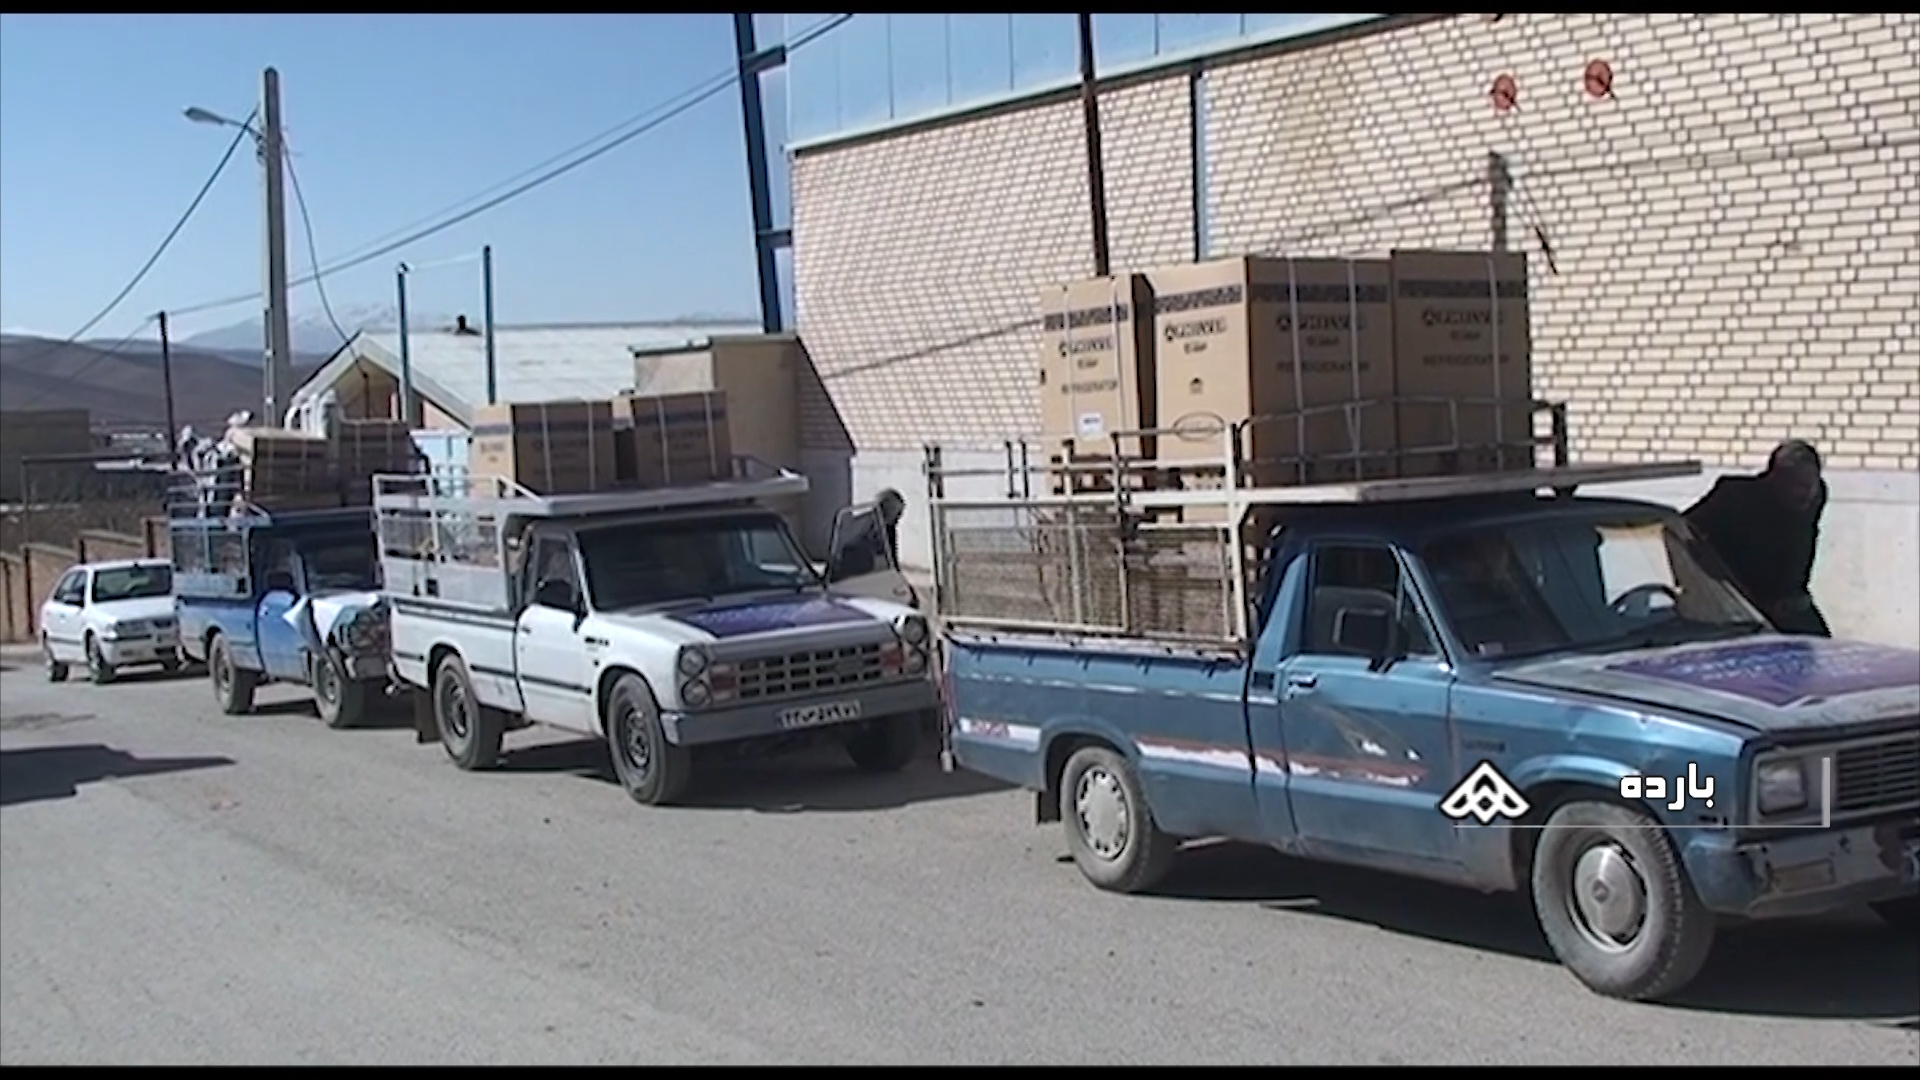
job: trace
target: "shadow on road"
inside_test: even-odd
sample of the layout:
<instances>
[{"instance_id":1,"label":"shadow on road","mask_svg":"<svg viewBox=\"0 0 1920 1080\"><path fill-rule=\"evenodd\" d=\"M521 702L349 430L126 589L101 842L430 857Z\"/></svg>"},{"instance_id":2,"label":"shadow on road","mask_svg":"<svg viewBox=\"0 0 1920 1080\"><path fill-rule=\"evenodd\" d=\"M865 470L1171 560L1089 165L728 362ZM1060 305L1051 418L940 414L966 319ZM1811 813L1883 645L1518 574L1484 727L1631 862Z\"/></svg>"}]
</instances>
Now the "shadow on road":
<instances>
[{"instance_id":1,"label":"shadow on road","mask_svg":"<svg viewBox=\"0 0 1920 1080\"><path fill-rule=\"evenodd\" d=\"M837 747L825 746L763 759L697 759L695 780L679 806L688 809L747 809L765 813L854 812L881 810L934 801L974 796L1005 789L1005 785L962 769L948 774L940 771L933 746L900 773L875 775L857 771ZM593 739L531 746L504 754L502 768L506 771L541 772L577 775L617 785L605 745Z\"/></svg>"},{"instance_id":2,"label":"shadow on road","mask_svg":"<svg viewBox=\"0 0 1920 1080\"><path fill-rule=\"evenodd\" d=\"M1886 926L1864 910L1856 916L1729 925L1722 930L1707 968L1682 994L1658 1007L1767 1016L1894 1021L1911 1031L1920 1012L1920 941ZM1371 925L1388 931L1556 964L1524 893L1488 895L1371 871L1293 860L1261 847L1228 843L1204 843L1188 847L1160 893L1171 898L1254 902L1270 910L1307 913Z\"/></svg>"},{"instance_id":3,"label":"shadow on road","mask_svg":"<svg viewBox=\"0 0 1920 1080\"><path fill-rule=\"evenodd\" d=\"M226 757L163 758L145 759L99 744L71 745L0 749L0 806L72 797L81 785L103 781L231 765L235 763Z\"/></svg>"}]
</instances>

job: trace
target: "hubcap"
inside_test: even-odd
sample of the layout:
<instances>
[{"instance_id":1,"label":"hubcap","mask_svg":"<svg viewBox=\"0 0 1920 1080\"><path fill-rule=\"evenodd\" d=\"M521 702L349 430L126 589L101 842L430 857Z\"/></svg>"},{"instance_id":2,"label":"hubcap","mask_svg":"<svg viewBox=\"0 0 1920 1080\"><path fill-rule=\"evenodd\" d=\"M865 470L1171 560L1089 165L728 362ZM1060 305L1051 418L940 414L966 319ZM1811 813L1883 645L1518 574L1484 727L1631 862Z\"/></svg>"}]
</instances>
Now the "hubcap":
<instances>
[{"instance_id":1,"label":"hubcap","mask_svg":"<svg viewBox=\"0 0 1920 1080\"><path fill-rule=\"evenodd\" d=\"M1591 846L1581 854L1573 867L1572 897L1575 921L1595 944L1613 951L1624 950L1632 945L1644 924L1648 908L1648 888L1628 854L1617 844L1606 842Z\"/></svg>"},{"instance_id":2,"label":"hubcap","mask_svg":"<svg viewBox=\"0 0 1920 1080\"><path fill-rule=\"evenodd\" d=\"M218 691L223 697L229 692L232 676L228 654L223 647L217 650L212 667L212 676Z\"/></svg>"},{"instance_id":3,"label":"hubcap","mask_svg":"<svg viewBox=\"0 0 1920 1080\"><path fill-rule=\"evenodd\" d=\"M449 732L457 739L465 740L468 730L467 704L463 688L455 682L450 681L441 689L440 700L440 713Z\"/></svg>"},{"instance_id":4,"label":"hubcap","mask_svg":"<svg viewBox=\"0 0 1920 1080\"><path fill-rule=\"evenodd\" d=\"M1082 774L1075 790L1075 803L1080 830L1089 849L1102 859L1111 860L1118 858L1125 849L1130 830L1130 811L1125 794L1118 779L1105 769L1094 767Z\"/></svg>"},{"instance_id":5,"label":"hubcap","mask_svg":"<svg viewBox=\"0 0 1920 1080\"><path fill-rule=\"evenodd\" d=\"M638 711L627 707L621 712L622 745L629 764L639 778L644 778L650 769L652 755L650 742L644 730L644 725Z\"/></svg>"},{"instance_id":6,"label":"hubcap","mask_svg":"<svg viewBox=\"0 0 1920 1080\"><path fill-rule=\"evenodd\" d=\"M320 661L317 673L317 690L322 699L331 704L336 703L339 697L340 688L333 665L324 659Z\"/></svg>"}]
</instances>

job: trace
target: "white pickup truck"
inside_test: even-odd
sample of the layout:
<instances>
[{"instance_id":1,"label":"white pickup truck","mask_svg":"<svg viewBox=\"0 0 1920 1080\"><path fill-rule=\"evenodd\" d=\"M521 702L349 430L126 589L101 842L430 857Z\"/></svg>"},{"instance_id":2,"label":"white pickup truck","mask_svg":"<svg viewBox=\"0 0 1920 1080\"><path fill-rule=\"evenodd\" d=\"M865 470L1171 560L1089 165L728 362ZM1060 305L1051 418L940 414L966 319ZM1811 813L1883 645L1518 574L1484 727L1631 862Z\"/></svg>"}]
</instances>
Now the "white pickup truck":
<instances>
[{"instance_id":1,"label":"white pickup truck","mask_svg":"<svg viewBox=\"0 0 1920 1080\"><path fill-rule=\"evenodd\" d=\"M805 493L804 476L781 474L672 489L542 497L497 480L471 481L457 474L378 478L375 505L385 593L392 613L391 666L397 688L414 692L416 726L423 742L438 738L459 768L477 771L497 763L505 731L538 722L606 739L622 786L643 805L668 804L685 793L695 752L724 746L770 750L821 737L840 739L855 765L871 772L900 770L912 759L937 707L928 622L901 598L912 594L868 528L836 529L835 551L824 573L808 560L768 502Z\"/></svg>"}]
</instances>

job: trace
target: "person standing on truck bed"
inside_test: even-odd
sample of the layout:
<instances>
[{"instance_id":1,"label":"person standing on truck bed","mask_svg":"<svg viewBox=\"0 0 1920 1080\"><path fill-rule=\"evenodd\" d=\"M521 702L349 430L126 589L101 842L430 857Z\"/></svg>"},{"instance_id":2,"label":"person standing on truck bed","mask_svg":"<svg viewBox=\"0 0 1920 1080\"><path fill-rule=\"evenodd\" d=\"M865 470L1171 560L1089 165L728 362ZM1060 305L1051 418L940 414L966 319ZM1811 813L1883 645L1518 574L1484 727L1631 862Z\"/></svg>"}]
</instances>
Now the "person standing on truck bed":
<instances>
[{"instance_id":1,"label":"person standing on truck bed","mask_svg":"<svg viewBox=\"0 0 1920 1080\"><path fill-rule=\"evenodd\" d=\"M1832 633L1810 594L1810 577L1818 541L1820 522L1828 497L1820 455L1811 444L1798 439L1782 442L1772 451L1766 469L1757 475L1721 477L1706 495L1685 512L1686 519L1721 558L1741 588L1781 632L1830 638Z\"/></svg>"}]
</instances>

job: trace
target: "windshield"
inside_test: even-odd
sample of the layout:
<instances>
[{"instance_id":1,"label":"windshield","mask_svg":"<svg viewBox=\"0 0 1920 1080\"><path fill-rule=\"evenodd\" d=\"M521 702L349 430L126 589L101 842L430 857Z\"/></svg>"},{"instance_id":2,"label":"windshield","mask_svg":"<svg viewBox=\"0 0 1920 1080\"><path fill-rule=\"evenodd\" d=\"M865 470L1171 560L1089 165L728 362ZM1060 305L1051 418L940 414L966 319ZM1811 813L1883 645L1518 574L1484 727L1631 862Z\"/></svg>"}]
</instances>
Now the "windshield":
<instances>
[{"instance_id":1,"label":"windshield","mask_svg":"<svg viewBox=\"0 0 1920 1080\"><path fill-rule=\"evenodd\" d=\"M376 551L373 536L331 537L299 541L298 548L305 571L309 592L371 591L378 588Z\"/></svg>"},{"instance_id":2,"label":"windshield","mask_svg":"<svg viewBox=\"0 0 1920 1080\"><path fill-rule=\"evenodd\" d=\"M1628 512L1605 517L1564 517L1462 531L1426 545L1421 554L1441 612L1468 653L1483 659L1536 655L1561 651L1638 648L1733 636L1767 629L1757 612L1734 590L1715 559L1695 556L1697 540L1679 516Z\"/></svg>"},{"instance_id":3,"label":"windshield","mask_svg":"<svg viewBox=\"0 0 1920 1080\"><path fill-rule=\"evenodd\" d=\"M92 603L102 603L169 596L173 589L172 568L165 565L139 565L98 570L92 575Z\"/></svg>"},{"instance_id":4,"label":"windshield","mask_svg":"<svg viewBox=\"0 0 1920 1080\"><path fill-rule=\"evenodd\" d=\"M799 551L779 519L769 516L637 523L580 530L577 539L586 570L588 590L596 610L611 611L770 589L800 591L823 584L808 559Z\"/></svg>"}]
</instances>

